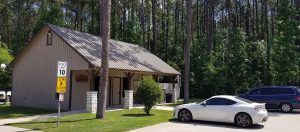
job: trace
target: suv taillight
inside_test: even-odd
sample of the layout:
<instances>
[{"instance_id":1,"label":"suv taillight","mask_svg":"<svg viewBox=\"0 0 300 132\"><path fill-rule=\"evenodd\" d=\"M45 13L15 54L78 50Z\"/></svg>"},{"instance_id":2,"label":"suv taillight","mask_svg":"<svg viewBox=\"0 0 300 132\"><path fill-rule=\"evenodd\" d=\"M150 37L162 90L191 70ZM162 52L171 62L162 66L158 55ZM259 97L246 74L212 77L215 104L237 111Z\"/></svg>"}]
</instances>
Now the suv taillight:
<instances>
[{"instance_id":1,"label":"suv taillight","mask_svg":"<svg viewBox=\"0 0 300 132\"><path fill-rule=\"evenodd\" d=\"M300 96L299 97L298 95L297 100L300 101Z\"/></svg>"}]
</instances>

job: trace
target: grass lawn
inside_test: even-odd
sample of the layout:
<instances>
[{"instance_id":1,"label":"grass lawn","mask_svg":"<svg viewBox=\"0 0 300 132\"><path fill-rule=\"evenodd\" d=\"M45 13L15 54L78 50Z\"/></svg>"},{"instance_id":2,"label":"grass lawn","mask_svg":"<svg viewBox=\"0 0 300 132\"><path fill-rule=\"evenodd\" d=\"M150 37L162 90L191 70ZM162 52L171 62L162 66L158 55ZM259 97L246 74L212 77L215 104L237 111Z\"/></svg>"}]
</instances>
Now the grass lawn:
<instances>
[{"instance_id":1,"label":"grass lawn","mask_svg":"<svg viewBox=\"0 0 300 132\"><path fill-rule=\"evenodd\" d=\"M166 106L175 107L179 105L183 104L183 100L178 100L177 103L163 104L163 106ZM193 98L195 99L190 99L189 101L190 103L197 102L201 102L205 100L206 99L197 99Z\"/></svg>"},{"instance_id":2,"label":"grass lawn","mask_svg":"<svg viewBox=\"0 0 300 132\"><path fill-rule=\"evenodd\" d=\"M169 121L172 117L172 111L156 110L151 110L152 115L148 116L145 115L142 109L133 109L129 110L123 110L108 112L106 114L106 118L102 120L95 119L95 114L91 114L87 113L73 115L67 116L61 118L61 124L59 128L56 128L56 118L50 119L23 123L11 124L13 126L48 132L59 131L59 132L76 131L80 132L84 131L89 132L93 131L98 132L108 132L106 131L115 132L126 131L147 126Z\"/></svg>"},{"instance_id":3,"label":"grass lawn","mask_svg":"<svg viewBox=\"0 0 300 132\"><path fill-rule=\"evenodd\" d=\"M49 110L35 108L21 107L13 107L9 105L11 104L5 104L7 105L1 104L0 105L0 119L13 118L28 116L33 115L46 114L50 113L54 113L57 111Z\"/></svg>"}]
</instances>

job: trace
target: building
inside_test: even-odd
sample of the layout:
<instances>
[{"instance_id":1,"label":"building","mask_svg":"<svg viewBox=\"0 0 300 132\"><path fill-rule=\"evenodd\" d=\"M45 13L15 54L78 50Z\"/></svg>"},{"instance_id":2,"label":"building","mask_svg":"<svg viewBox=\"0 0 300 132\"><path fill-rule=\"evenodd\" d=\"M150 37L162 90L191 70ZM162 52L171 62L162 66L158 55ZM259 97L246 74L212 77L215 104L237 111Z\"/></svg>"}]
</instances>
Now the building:
<instances>
[{"instance_id":1,"label":"building","mask_svg":"<svg viewBox=\"0 0 300 132\"><path fill-rule=\"evenodd\" d=\"M53 25L47 25L36 34L28 45L25 46L22 50L9 65L13 72L12 93L12 105L53 109L57 109L56 84L57 61L68 61L67 82L67 88L62 105L62 110L74 110L85 109L86 105L86 95L87 91L98 91L99 83L99 72L101 64L101 41L100 37L85 33ZM110 40L109 65L109 83L107 105L122 105L124 102L124 90L135 90L137 87L137 82L145 75L151 75L157 78L163 76L174 80L179 78L179 72L174 69L166 63L156 56L152 54L147 50L139 46L119 41ZM169 94L172 89L179 89L178 83L172 80L171 83L165 83L161 85L165 92ZM180 96L178 91L175 97Z\"/></svg>"}]
</instances>

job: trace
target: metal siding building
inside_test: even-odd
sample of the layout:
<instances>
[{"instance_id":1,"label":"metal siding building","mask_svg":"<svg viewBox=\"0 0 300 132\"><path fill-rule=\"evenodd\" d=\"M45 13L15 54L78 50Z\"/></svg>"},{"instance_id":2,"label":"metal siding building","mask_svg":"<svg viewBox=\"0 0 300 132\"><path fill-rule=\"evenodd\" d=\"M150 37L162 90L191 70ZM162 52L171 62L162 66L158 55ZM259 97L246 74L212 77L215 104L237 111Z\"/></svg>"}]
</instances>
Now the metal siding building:
<instances>
[{"instance_id":1,"label":"metal siding building","mask_svg":"<svg viewBox=\"0 0 300 132\"><path fill-rule=\"evenodd\" d=\"M101 41L99 37L69 29L60 27L53 25L48 25L42 29L11 63L10 66L13 70L12 95L12 106L18 106L37 107L42 108L53 109L57 109L56 90L57 61L68 61L67 84L67 90L64 101L62 103L62 110L70 110L85 109L86 91L97 91L95 81L99 80L98 76L101 62ZM133 88L136 82L144 75L165 75L176 76L180 73L174 69L144 48L134 45L118 41L111 40L110 44L111 47L109 59L109 69L110 67L109 77L108 104L113 105L122 104L123 100L122 92L124 89L124 78L126 78L125 72L135 73L129 83ZM52 45L47 45L47 34L50 30L53 34ZM86 81L81 81L77 78L81 76L86 76L90 78Z\"/></svg>"}]
</instances>

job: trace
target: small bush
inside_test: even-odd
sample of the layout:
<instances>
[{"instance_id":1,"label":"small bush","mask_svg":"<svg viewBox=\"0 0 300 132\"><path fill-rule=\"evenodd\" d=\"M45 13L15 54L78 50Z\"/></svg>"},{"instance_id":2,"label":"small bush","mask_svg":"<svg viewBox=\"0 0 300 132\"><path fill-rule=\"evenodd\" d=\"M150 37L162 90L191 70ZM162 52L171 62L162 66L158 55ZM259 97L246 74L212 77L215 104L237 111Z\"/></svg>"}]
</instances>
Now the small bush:
<instances>
[{"instance_id":1,"label":"small bush","mask_svg":"<svg viewBox=\"0 0 300 132\"><path fill-rule=\"evenodd\" d=\"M134 96L134 97L136 100L137 101L145 106L144 110L148 116L149 114L150 116L150 111L151 109L156 103L161 102L162 98L162 91L158 83L154 81L152 77L148 76L145 76L139 83L139 87L138 87Z\"/></svg>"}]
</instances>

